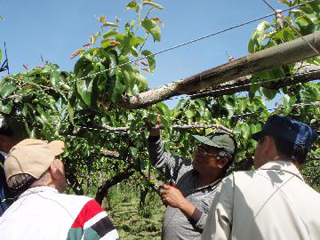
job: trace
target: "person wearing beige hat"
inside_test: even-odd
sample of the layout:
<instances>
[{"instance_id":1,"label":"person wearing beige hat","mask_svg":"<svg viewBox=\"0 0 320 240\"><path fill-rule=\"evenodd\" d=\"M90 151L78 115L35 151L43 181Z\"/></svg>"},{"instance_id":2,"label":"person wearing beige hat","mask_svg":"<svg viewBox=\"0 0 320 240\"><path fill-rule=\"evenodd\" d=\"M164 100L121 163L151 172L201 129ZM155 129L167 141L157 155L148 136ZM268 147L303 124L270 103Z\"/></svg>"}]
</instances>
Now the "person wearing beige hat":
<instances>
[{"instance_id":1,"label":"person wearing beige hat","mask_svg":"<svg viewBox=\"0 0 320 240\"><path fill-rule=\"evenodd\" d=\"M119 239L117 231L101 206L94 200L89 197L63 194L62 193L66 188L66 182L64 166L59 156L64 152L65 143L61 141L53 141L49 143L45 141L36 139L25 139L13 147L9 153L4 164L4 169L8 186L19 197L0 218L0 240L31 239L35 240L39 239L67 239L74 240Z\"/></svg>"}]
</instances>

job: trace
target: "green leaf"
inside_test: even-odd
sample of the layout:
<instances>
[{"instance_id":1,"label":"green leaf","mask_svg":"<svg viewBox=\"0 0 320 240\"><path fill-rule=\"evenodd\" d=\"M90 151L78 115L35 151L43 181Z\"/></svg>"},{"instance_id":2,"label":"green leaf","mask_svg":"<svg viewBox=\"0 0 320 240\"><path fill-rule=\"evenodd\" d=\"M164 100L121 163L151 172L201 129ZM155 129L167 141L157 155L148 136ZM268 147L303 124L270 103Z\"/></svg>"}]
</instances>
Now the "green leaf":
<instances>
[{"instance_id":1,"label":"green leaf","mask_svg":"<svg viewBox=\"0 0 320 240\"><path fill-rule=\"evenodd\" d=\"M131 48L131 35L130 33L127 35L125 35L123 40L122 45L121 55L126 55L130 52Z\"/></svg>"},{"instance_id":2,"label":"green leaf","mask_svg":"<svg viewBox=\"0 0 320 240\"><path fill-rule=\"evenodd\" d=\"M265 34L266 30L270 28L271 26L269 22L267 21L263 21L258 25L257 30L259 35L262 36Z\"/></svg>"},{"instance_id":3,"label":"green leaf","mask_svg":"<svg viewBox=\"0 0 320 240\"><path fill-rule=\"evenodd\" d=\"M160 102L156 104L156 109L163 115L167 117L170 117L171 115L171 111L166 104L165 104L161 102Z\"/></svg>"},{"instance_id":4,"label":"green leaf","mask_svg":"<svg viewBox=\"0 0 320 240\"><path fill-rule=\"evenodd\" d=\"M239 100L237 106L241 114L242 113L246 110L247 105L247 101L245 100Z\"/></svg>"},{"instance_id":5,"label":"green leaf","mask_svg":"<svg viewBox=\"0 0 320 240\"><path fill-rule=\"evenodd\" d=\"M156 21L148 18L144 18L141 22L142 25L148 33L150 33L153 37L154 42L162 40L161 39L161 29L158 25Z\"/></svg>"},{"instance_id":6,"label":"green leaf","mask_svg":"<svg viewBox=\"0 0 320 240\"><path fill-rule=\"evenodd\" d=\"M115 103L117 103L120 99L120 98L126 87L124 82L125 80L123 73L121 71L117 71L116 73L116 77L115 84L112 90L111 100Z\"/></svg>"},{"instance_id":7,"label":"green leaf","mask_svg":"<svg viewBox=\"0 0 320 240\"><path fill-rule=\"evenodd\" d=\"M109 74L110 77L114 76L117 70L118 60L117 52L115 51L110 51L110 55L109 53L108 57L110 61L110 65L108 66L110 67Z\"/></svg>"},{"instance_id":8,"label":"green leaf","mask_svg":"<svg viewBox=\"0 0 320 240\"><path fill-rule=\"evenodd\" d=\"M5 83L4 86L1 87L0 91L0 95L2 98L6 98L7 97L16 90L16 87L12 85L9 83Z\"/></svg>"},{"instance_id":9,"label":"green leaf","mask_svg":"<svg viewBox=\"0 0 320 240\"><path fill-rule=\"evenodd\" d=\"M232 104L226 103L224 107L226 108L228 112L228 116L230 117L233 116L234 112L235 111L234 106L230 105Z\"/></svg>"},{"instance_id":10,"label":"green leaf","mask_svg":"<svg viewBox=\"0 0 320 240\"><path fill-rule=\"evenodd\" d=\"M75 125L74 120L74 109L71 105L69 101L67 107L67 108L69 115L70 123L71 121L72 125Z\"/></svg>"},{"instance_id":11,"label":"green leaf","mask_svg":"<svg viewBox=\"0 0 320 240\"><path fill-rule=\"evenodd\" d=\"M186 112L185 110L185 115L186 115L188 119L192 119L194 117L195 113L193 111L189 110L187 110Z\"/></svg>"},{"instance_id":12,"label":"green leaf","mask_svg":"<svg viewBox=\"0 0 320 240\"><path fill-rule=\"evenodd\" d=\"M261 131L262 127L261 124L252 124L250 125L251 131L252 135L253 134L258 132Z\"/></svg>"},{"instance_id":13,"label":"green leaf","mask_svg":"<svg viewBox=\"0 0 320 240\"><path fill-rule=\"evenodd\" d=\"M132 72L133 77L135 80L135 81L139 87L140 90L145 90L148 85L148 81L147 78L140 74L141 73L136 72Z\"/></svg>"},{"instance_id":14,"label":"green leaf","mask_svg":"<svg viewBox=\"0 0 320 240\"><path fill-rule=\"evenodd\" d=\"M169 129L171 125L170 122L170 118L162 115L160 115L160 119L163 126L167 129Z\"/></svg>"},{"instance_id":15,"label":"green leaf","mask_svg":"<svg viewBox=\"0 0 320 240\"><path fill-rule=\"evenodd\" d=\"M296 96L292 96L290 97L289 95L285 94L283 98L284 112L285 115L287 115L292 111L293 105L293 103L294 105L297 99Z\"/></svg>"},{"instance_id":16,"label":"green leaf","mask_svg":"<svg viewBox=\"0 0 320 240\"><path fill-rule=\"evenodd\" d=\"M60 74L56 71L52 71L50 74L50 82L52 86L57 86L60 81Z\"/></svg>"},{"instance_id":17,"label":"green leaf","mask_svg":"<svg viewBox=\"0 0 320 240\"><path fill-rule=\"evenodd\" d=\"M149 5L155 8L162 10L165 8L159 4L155 3L151 1L144 0L143 3L143 5Z\"/></svg>"},{"instance_id":18,"label":"green leaf","mask_svg":"<svg viewBox=\"0 0 320 240\"><path fill-rule=\"evenodd\" d=\"M299 27L302 34L302 35L306 35L312 33L314 31L315 27L314 23L307 17L305 16L301 17L298 17L296 20L296 22Z\"/></svg>"},{"instance_id":19,"label":"green leaf","mask_svg":"<svg viewBox=\"0 0 320 240\"><path fill-rule=\"evenodd\" d=\"M105 39L101 41L100 44L102 48L106 48L110 46L112 45L110 44L114 42L114 40L109 39Z\"/></svg>"},{"instance_id":20,"label":"green leaf","mask_svg":"<svg viewBox=\"0 0 320 240\"><path fill-rule=\"evenodd\" d=\"M148 50L144 50L140 53L146 57L148 62L150 71L153 72L156 66L156 62L154 56L152 52Z\"/></svg>"},{"instance_id":21,"label":"green leaf","mask_svg":"<svg viewBox=\"0 0 320 240\"><path fill-rule=\"evenodd\" d=\"M112 29L110 30L109 30L103 35L103 39L107 39L112 36L116 36L115 35L119 33L115 30L113 29Z\"/></svg>"},{"instance_id":22,"label":"green leaf","mask_svg":"<svg viewBox=\"0 0 320 240\"><path fill-rule=\"evenodd\" d=\"M139 11L139 7L136 1L137 0L133 0L127 4L126 9L129 10L133 10L137 12Z\"/></svg>"},{"instance_id":23,"label":"green leaf","mask_svg":"<svg viewBox=\"0 0 320 240\"><path fill-rule=\"evenodd\" d=\"M242 126L241 124L241 136L245 139L247 140L250 135L251 131L251 130L250 126L246 123L245 122Z\"/></svg>"},{"instance_id":24,"label":"green leaf","mask_svg":"<svg viewBox=\"0 0 320 240\"><path fill-rule=\"evenodd\" d=\"M13 101L11 99L9 102L5 104L1 101L0 102L0 112L7 114L10 114L12 110L13 105Z\"/></svg>"},{"instance_id":25,"label":"green leaf","mask_svg":"<svg viewBox=\"0 0 320 240\"><path fill-rule=\"evenodd\" d=\"M265 88L262 88L263 95L264 94L267 98L267 99L271 100L275 97L278 92L277 90L273 90Z\"/></svg>"},{"instance_id":26,"label":"green leaf","mask_svg":"<svg viewBox=\"0 0 320 240\"><path fill-rule=\"evenodd\" d=\"M295 39L295 32L289 27L287 27L282 29L277 33L275 34L274 38L277 39L281 40L282 41L287 42L291 41Z\"/></svg>"},{"instance_id":27,"label":"green leaf","mask_svg":"<svg viewBox=\"0 0 320 240\"><path fill-rule=\"evenodd\" d=\"M199 115L203 115L205 111L206 107L206 105L205 101L204 101L200 99L196 99L195 102L196 104L197 102L198 108L198 112L201 114Z\"/></svg>"},{"instance_id":28,"label":"green leaf","mask_svg":"<svg viewBox=\"0 0 320 240\"><path fill-rule=\"evenodd\" d=\"M139 57L139 53L137 49L133 46L131 46L131 52L134 57L138 58Z\"/></svg>"},{"instance_id":29,"label":"green leaf","mask_svg":"<svg viewBox=\"0 0 320 240\"><path fill-rule=\"evenodd\" d=\"M145 42L145 39L141 38L143 37L137 36L139 37L132 36L131 43L134 47L137 47L141 44Z\"/></svg>"},{"instance_id":30,"label":"green leaf","mask_svg":"<svg viewBox=\"0 0 320 240\"><path fill-rule=\"evenodd\" d=\"M93 69L92 62L85 57L81 57L76 63L74 68L74 72L77 77L80 78L88 75Z\"/></svg>"},{"instance_id":31,"label":"green leaf","mask_svg":"<svg viewBox=\"0 0 320 240\"><path fill-rule=\"evenodd\" d=\"M87 106L91 106L92 104L92 99L93 83L94 81L90 79L84 80L79 80L79 78L76 82L76 86L78 94L80 95L81 99Z\"/></svg>"},{"instance_id":32,"label":"green leaf","mask_svg":"<svg viewBox=\"0 0 320 240\"><path fill-rule=\"evenodd\" d=\"M258 39L259 35L257 30L255 30L252 35L251 39L249 41L248 45L248 49L249 53L253 53L257 51L257 49L260 49L261 47L258 41Z\"/></svg>"},{"instance_id":33,"label":"green leaf","mask_svg":"<svg viewBox=\"0 0 320 240\"><path fill-rule=\"evenodd\" d=\"M0 64L2 60L2 50L0 48Z\"/></svg>"}]
</instances>

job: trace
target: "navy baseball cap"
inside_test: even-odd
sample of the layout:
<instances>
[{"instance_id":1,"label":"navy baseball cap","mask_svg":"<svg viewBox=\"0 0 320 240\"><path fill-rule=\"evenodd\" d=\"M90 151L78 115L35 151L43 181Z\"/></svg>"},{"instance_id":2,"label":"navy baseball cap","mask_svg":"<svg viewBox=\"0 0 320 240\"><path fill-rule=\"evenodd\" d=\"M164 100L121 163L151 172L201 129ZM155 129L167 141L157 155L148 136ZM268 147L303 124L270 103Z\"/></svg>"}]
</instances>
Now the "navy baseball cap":
<instances>
[{"instance_id":1,"label":"navy baseball cap","mask_svg":"<svg viewBox=\"0 0 320 240\"><path fill-rule=\"evenodd\" d=\"M276 137L282 139L286 140L306 149L308 151L310 150L312 143L317 139L317 133L311 127L304 123L285 117L277 115L274 115L269 117L262 130L252 135L253 139L258 140L263 136L267 135Z\"/></svg>"}]
</instances>

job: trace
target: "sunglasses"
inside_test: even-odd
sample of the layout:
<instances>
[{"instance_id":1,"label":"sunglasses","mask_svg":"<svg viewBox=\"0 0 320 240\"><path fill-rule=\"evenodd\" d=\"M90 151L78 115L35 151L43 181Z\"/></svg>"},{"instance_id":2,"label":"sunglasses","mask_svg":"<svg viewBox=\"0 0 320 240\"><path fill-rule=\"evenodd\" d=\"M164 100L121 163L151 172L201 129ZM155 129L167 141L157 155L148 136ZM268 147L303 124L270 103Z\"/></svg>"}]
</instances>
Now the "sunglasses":
<instances>
[{"instance_id":1,"label":"sunglasses","mask_svg":"<svg viewBox=\"0 0 320 240\"><path fill-rule=\"evenodd\" d=\"M215 153L209 152L203 148L204 147L200 145L196 147L194 153L199 155L203 157L215 157L219 159L220 157L219 153Z\"/></svg>"}]
</instances>

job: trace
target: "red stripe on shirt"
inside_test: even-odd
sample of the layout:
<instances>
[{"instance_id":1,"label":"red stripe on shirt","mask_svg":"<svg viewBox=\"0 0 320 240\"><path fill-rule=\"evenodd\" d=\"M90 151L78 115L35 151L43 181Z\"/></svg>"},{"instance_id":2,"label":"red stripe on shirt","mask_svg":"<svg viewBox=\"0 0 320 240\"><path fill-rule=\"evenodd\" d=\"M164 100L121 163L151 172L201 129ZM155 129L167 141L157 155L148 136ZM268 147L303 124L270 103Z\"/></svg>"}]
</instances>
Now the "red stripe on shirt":
<instances>
[{"instance_id":1,"label":"red stripe on shirt","mask_svg":"<svg viewBox=\"0 0 320 240\"><path fill-rule=\"evenodd\" d=\"M104 210L95 200L90 200L90 201L86 203L80 212L72 225L72 228L83 228L84 224L89 220Z\"/></svg>"}]
</instances>

